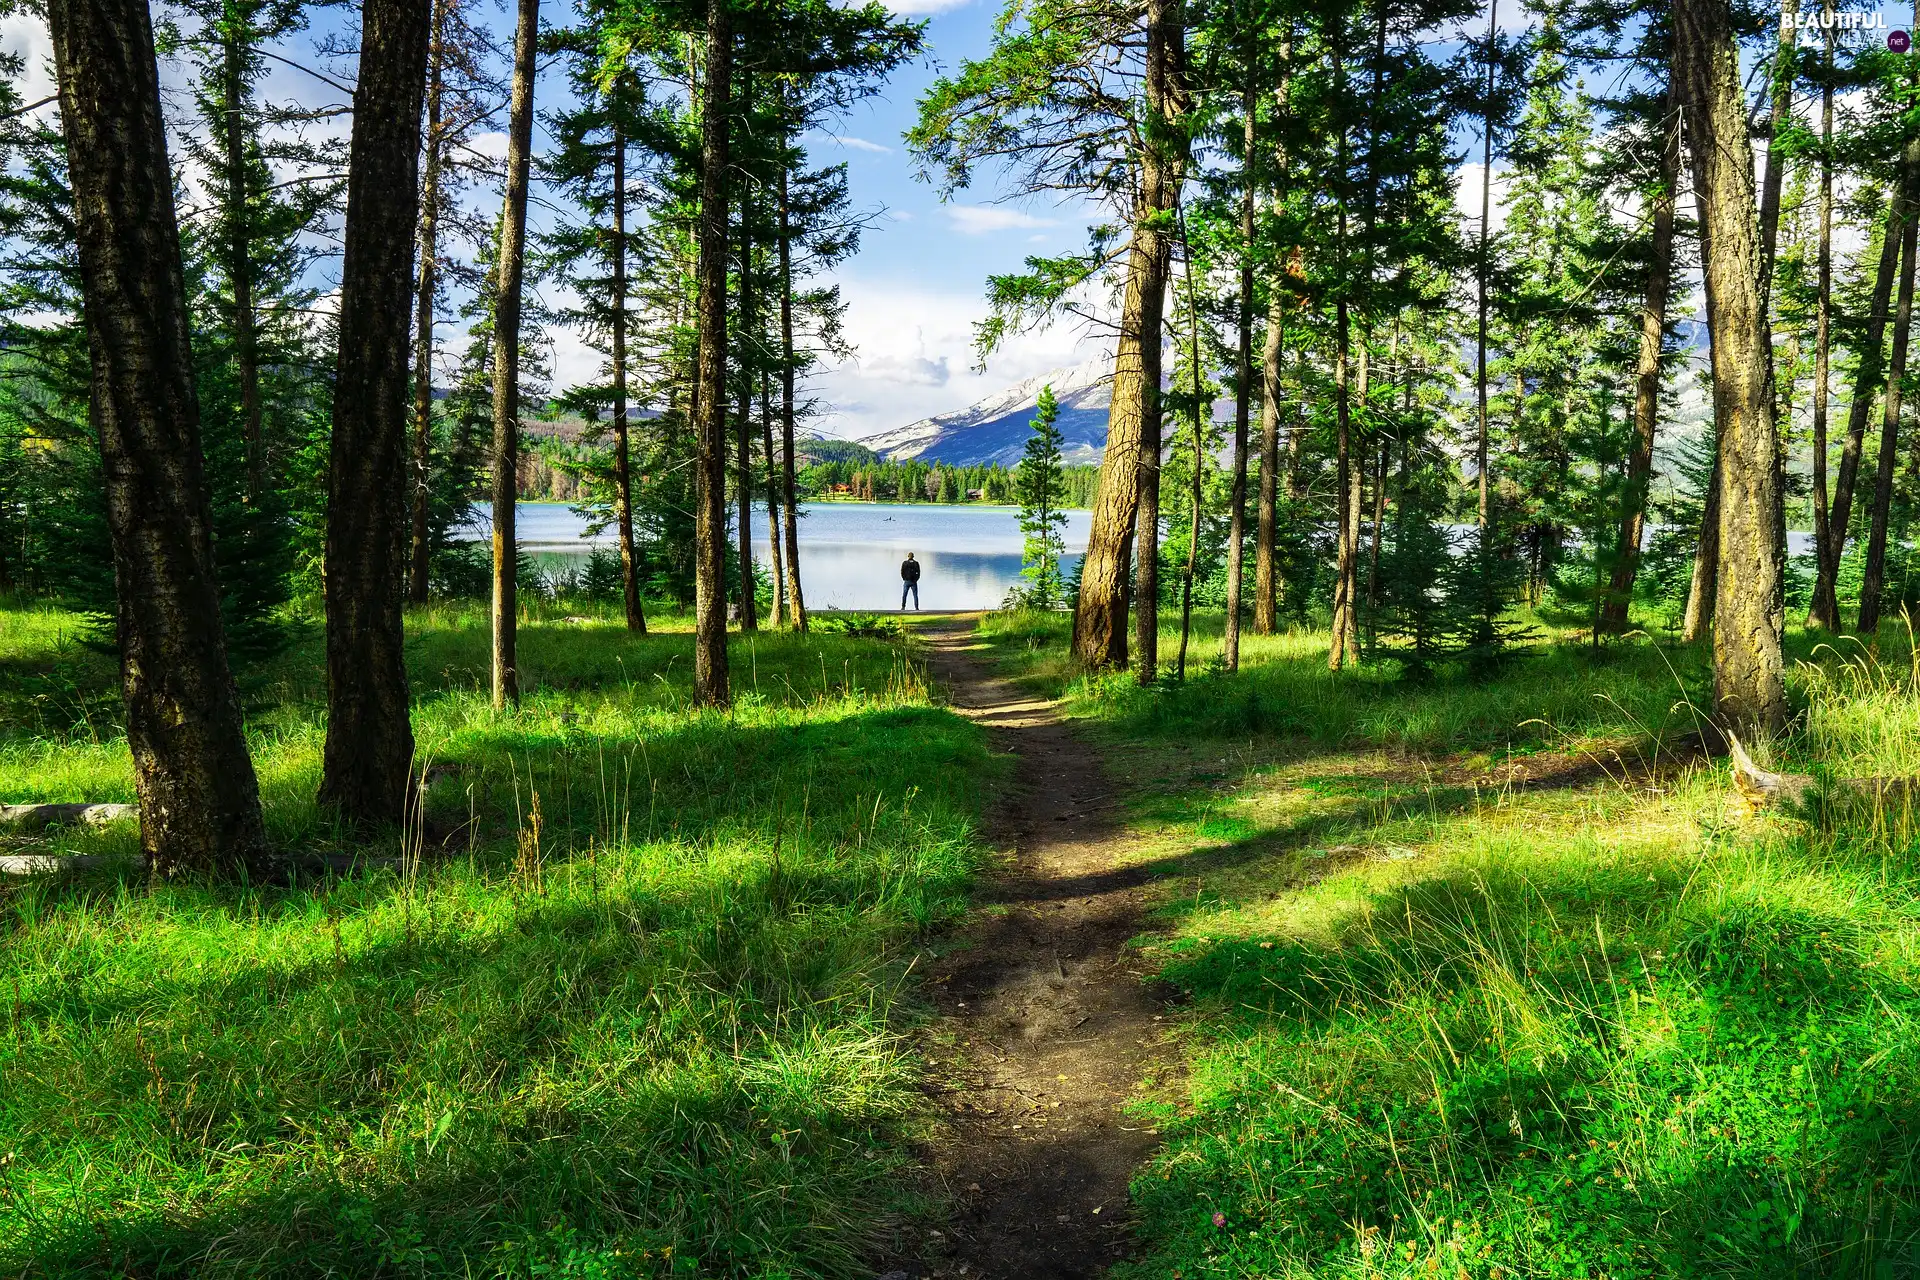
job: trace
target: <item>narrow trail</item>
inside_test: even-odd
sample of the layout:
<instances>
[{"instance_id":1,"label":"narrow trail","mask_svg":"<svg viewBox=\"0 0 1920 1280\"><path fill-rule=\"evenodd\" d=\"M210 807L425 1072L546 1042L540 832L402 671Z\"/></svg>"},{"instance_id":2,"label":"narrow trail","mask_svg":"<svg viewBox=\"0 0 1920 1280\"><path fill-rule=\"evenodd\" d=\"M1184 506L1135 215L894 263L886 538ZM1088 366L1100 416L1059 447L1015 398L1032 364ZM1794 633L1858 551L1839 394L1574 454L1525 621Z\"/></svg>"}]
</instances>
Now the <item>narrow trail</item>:
<instances>
[{"instance_id":1,"label":"narrow trail","mask_svg":"<svg viewBox=\"0 0 1920 1280\"><path fill-rule=\"evenodd\" d=\"M1128 1180L1158 1141L1145 1122L1124 1115L1121 1106L1144 1078L1158 1074L1169 1057L1163 1043L1162 1006L1145 982L1146 968L1126 944L1145 927L1147 872L1118 864L1127 837L1118 804L1120 790L1097 753L1063 722L1053 706L998 676L975 648L971 618L924 628L929 669L956 711L990 728L995 747L1018 757L1009 788L988 818L987 837L1014 860L982 885L967 923L931 967L931 989L941 1015L935 1073L956 1087L947 1095L947 1135L932 1155L933 1166L961 1208L924 1274L1000 1280L1069 1280L1100 1275L1130 1249Z\"/></svg>"}]
</instances>

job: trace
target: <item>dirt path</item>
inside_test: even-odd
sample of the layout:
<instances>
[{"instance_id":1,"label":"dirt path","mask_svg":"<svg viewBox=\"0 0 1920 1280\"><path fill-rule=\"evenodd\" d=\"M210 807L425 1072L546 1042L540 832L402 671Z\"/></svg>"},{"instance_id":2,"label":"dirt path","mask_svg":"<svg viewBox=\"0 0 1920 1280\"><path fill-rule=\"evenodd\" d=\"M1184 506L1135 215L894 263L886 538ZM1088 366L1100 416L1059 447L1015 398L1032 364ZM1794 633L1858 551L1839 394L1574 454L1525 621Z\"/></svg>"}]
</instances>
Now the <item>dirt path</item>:
<instances>
[{"instance_id":1,"label":"dirt path","mask_svg":"<svg viewBox=\"0 0 1920 1280\"><path fill-rule=\"evenodd\" d=\"M1161 1006L1143 981L1144 969L1125 944L1144 928L1146 872L1115 865L1125 838L1115 787L1097 754L1063 723L1052 707L995 675L987 659L973 652L971 619L926 628L929 668L957 711L991 728L996 747L1018 756L1011 787L989 819L988 838L1014 855L1012 865L984 884L953 948L933 963L931 981L948 1046L935 1051L936 1077L959 1087L948 1099L949 1132L932 1161L962 1209L925 1274L1001 1280L1095 1277L1130 1249L1128 1180L1157 1141L1145 1124L1121 1113L1121 1105L1163 1062Z\"/></svg>"}]
</instances>

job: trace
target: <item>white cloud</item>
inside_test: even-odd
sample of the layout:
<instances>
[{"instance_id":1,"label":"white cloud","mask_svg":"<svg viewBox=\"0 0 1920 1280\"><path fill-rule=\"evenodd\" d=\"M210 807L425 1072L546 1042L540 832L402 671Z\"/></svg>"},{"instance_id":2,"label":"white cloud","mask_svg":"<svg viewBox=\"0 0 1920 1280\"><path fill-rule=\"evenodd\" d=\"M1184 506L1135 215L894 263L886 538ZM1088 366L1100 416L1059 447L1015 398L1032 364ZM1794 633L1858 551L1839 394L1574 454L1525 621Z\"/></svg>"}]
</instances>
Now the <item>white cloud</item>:
<instances>
[{"instance_id":1,"label":"white cloud","mask_svg":"<svg viewBox=\"0 0 1920 1280\"><path fill-rule=\"evenodd\" d=\"M1019 210L1001 206L983 206L951 205L944 208L954 230L967 235L981 235L1008 230L1046 227L1054 225L1053 220L1039 217Z\"/></svg>"},{"instance_id":2,"label":"white cloud","mask_svg":"<svg viewBox=\"0 0 1920 1280\"><path fill-rule=\"evenodd\" d=\"M923 386L944 387L950 379L949 357L944 355L936 360L923 355L901 356L888 356L861 362L861 375L870 378Z\"/></svg>"},{"instance_id":3,"label":"white cloud","mask_svg":"<svg viewBox=\"0 0 1920 1280\"><path fill-rule=\"evenodd\" d=\"M893 149L891 147L852 135L824 135L835 144L848 149L875 154L891 154Z\"/></svg>"},{"instance_id":4,"label":"white cloud","mask_svg":"<svg viewBox=\"0 0 1920 1280\"><path fill-rule=\"evenodd\" d=\"M23 102L34 102L57 91L52 76L52 53L50 36L44 20L31 14L17 12L0 19L0 49L22 56L25 63L23 76L18 86Z\"/></svg>"}]
</instances>

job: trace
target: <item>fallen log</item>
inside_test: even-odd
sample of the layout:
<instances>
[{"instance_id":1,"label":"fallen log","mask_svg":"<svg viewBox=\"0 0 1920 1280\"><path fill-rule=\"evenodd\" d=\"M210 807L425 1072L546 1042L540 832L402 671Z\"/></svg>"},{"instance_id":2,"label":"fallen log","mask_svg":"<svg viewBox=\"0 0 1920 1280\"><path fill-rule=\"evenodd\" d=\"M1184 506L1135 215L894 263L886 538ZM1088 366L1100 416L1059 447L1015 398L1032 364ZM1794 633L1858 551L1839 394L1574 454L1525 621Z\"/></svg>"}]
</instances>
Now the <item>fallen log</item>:
<instances>
[{"instance_id":1,"label":"fallen log","mask_svg":"<svg viewBox=\"0 0 1920 1280\"><path fill-rule=\"evenodd\" d=\"M138 817L138 806L133 804L65 803L0 805L0 827L18 830L38 830L48 826L80 824L96 826Z\"/></svg>"},{"instance_id":2,"label":"fallen log","mask_svg":"<svg viewBox=\"0 0 1920 1280\"><path fill-rule=\"evenodd\" d=\"M1888 778L1821 779L1812 775L1771 772L1758 767L1735 735L1728 733L1733 783L1751 811L1780 807L1805 813L1838 805L1876 807L1891 804L1911 804L1916 779Z\"/></svg>"}]
</instances>

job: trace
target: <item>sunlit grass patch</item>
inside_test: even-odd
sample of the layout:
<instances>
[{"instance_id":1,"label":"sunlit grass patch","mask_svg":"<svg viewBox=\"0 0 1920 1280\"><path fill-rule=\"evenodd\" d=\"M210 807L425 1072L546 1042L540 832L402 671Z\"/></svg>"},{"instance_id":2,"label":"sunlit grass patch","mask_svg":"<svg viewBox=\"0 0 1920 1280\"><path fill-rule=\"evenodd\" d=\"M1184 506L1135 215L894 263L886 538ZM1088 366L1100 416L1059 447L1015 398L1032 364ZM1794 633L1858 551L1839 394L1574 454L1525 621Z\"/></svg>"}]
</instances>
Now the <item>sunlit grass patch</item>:
<instances>
[{"instance_id":1,"label":"sunlit grass patch","mask_svg":"<svg viewBox=\"0 0 1920 1280\"><path fill-rule=\"evenodd\" d=\"M1324 633L1248 642L1241 673L1141 691L1124 676L1076 681L1040 622L1004 621L995 640L1010 667L1050 680L1150 790L1130 810L1148 865L1162 875L1157 934L1142 940L1161 980L1183 994L1187 1083L1138 1102L1169 1139L1134 1183L1150 1249L1119 1271L1125 1277L1888 1276L1920 1267L1920 991L1917 826L1899 811L1746 815L1717 763L1690 760L1686 741L1706 678L1700 654L1634 640L1592 662L1585 649L1545 647L1495 680L1403 685L1387 670L1326 674ZM1878 656L1844 663L1807 637L1793 638L1795 732L1763 748L1777 765L1846 778L1920 775L1913 679L1902 637L1882 634Z\"/></svg>"},{"instance_id":2,"label":"sunlit grass patch","mask_svg":"<svg viewBox=\"0 0 1920 1280\"><path fill-rule=\"evenodd\" d=\"M378 1275L852 1275L921 1213L907 1147L924 1113L906 1033L913 1017L907 967L922 937L960 910L977 854L972 829L993 765L977 728L929 704L917 661L905 646L836 636L735 638L735 712L687 709L688 636L631 639L621 628L553 622L522 631L532 681L519 713L495 714L484 696L484 617L415 618L409 650L421 762L445 767L430 790L423 860L299 886L221 889L146 884L136 870L0 888L0 927L9 960L0 1047L0 1270L9 1274ZM312 806L324 732L311 701L271 704L251 725L270 829L288 847L401 854L401 836L349 847ZM125 785L124 741L37 745L14 739L8 799ZM49 833L46 847L85 849L108 834ZM290 654L281 687L305 678Z\"/></svg>"}]
</instances>

